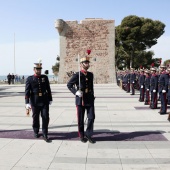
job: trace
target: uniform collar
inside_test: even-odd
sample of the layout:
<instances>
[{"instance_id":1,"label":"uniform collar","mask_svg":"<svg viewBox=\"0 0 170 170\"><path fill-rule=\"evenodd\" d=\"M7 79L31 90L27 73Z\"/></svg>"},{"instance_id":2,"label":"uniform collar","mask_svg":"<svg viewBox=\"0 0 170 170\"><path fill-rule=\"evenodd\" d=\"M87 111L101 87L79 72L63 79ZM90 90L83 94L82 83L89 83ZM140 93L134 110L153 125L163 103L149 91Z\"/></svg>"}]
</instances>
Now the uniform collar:
<instances>
[{"instance_id":1,"label":"uniform collar","mask_svg":"<svg viewBox=\"0 0 170 170\"><path fill-rule=\"evenodd\" d=\"M166 74L168 73L164 70L161 74Z\"/></svg>"},{"instance_id":2,"label":"uniform collar","mask_svg":"<svg viewBox=\"0 0 170 170\"><path fill-rule=\"evenodd\" d=\"M41 76L42 75L38 75L34 74L34 77L40 78Z\"/></svg>"},{"instance_id":3,"label":"uniform collar","mask_svg":"<svg viewBox=\"0 0 170 170\"><path fill-rule=\"evenodd\" d=\"M85 70L81 70L82 73L86 75L87 73L87 71Z\"/></svg>"}]
</instances>

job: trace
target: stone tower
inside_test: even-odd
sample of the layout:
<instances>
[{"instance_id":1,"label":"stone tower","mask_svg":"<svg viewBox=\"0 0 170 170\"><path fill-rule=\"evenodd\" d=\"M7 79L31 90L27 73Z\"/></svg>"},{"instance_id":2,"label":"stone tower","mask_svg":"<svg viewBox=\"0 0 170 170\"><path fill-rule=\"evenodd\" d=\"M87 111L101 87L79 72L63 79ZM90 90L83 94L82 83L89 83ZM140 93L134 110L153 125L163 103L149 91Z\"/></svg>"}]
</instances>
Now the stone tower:
<instances>
[{"instance_id":1,"label":"stone tower","mask_svg":"<svg viewBox=\"0 0 170 170\"><path fill-rule=\"evenodd\" d=\"M60 36L60 66L58 76L58 83L66 83L70 78L67 73L70 72L77 72L79 67L78 58L79 54L80 58L87 55L86 51L89 49L91 50L90 59L90 67L89 71L93 72L94 76L94 83L113 83L116 81L115 76L115 29L114 20L106 20L98 18L99 19L91 18L83 20L79 23L76 21L65 21L61 19L56 20L55 24L55 28L57 29Z\"/></svg>"}]
</instances>

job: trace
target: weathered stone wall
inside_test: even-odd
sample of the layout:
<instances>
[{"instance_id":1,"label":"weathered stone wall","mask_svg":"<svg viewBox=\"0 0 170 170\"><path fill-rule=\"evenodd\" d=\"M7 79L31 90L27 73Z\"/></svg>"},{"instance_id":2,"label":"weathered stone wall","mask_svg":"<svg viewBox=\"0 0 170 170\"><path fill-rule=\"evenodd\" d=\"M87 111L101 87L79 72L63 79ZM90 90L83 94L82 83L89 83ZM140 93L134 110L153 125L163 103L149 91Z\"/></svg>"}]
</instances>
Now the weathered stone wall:
<instances>
[{"instance_id":1,"label":"weathered stone wall","mask_svg":"<svg viewBox=\"0 0 170 170\"><path fill-rule=\"evenodd\" d=\"M79 23L76 21L64 21L60 19L55 22L55 26L60 36L60 67L59 71L58 78L59 83L67 83L70 78L66 73L72 71L78 71L79 64L78 63L78 55L82 57L87 55L87 49L91 49L90 60L90 67L89 71L94 72L94 79L95 83L111 83L115 82L115 29L114 20L92 19L85 19Z\"/></svg>"}]
</instances>

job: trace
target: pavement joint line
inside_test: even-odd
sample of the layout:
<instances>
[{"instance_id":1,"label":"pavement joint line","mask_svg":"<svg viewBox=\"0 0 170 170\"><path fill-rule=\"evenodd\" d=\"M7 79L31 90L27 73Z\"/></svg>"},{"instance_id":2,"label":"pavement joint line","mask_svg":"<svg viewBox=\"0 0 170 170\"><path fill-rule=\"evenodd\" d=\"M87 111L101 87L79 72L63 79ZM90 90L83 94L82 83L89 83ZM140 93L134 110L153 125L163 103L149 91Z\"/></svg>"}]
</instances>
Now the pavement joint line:
<instances>
[{"instance_id":1,"label":"pavement joint line","mask_svg":"<svg viewBox=\"0 0 170 170\"><path fill-rule=\"evenodd\" d=\"M17 166L17 164L28 152L35 144L35 142L29 147L31 148L28 148L26 152L22 155L20 159L17 161L11 169L12 170L15 166L16 164Z\"/></svg>"},{"instance_id":2,"label":"pavement joint line","mask_svg":"<svg viewBox=\"0 0 170 170\"><path fill-rule=\"evenodd\" d=\"M102 135L109 135L109 131L114 133L113 129L118 130L120 134L127 134L135 132L140 136L139 132L143 130L146 135L149 130L155 132L158 130L163 131L162 136L168 139L165 141L143 141L136 141L132 140L126 141L125 140L119 141L115 141L114 138L103 141L99 140L94 146L88 143L87 154L81 158L85 158L81 163L87 169L93 164L95 168L98 165L96 164L117 167L118 165L120 169L125 169L128 167L134 168L138 166L140 168L154 168L158 166L160 169L170 164L170 159L168 151L170 150L170 138L169 123L166 117L168 115L161 116L157 113L158 110L148 110L137 100L138 94L136 94L134 98L120 90L118 86L114 84L115 85L105 85L101 87L99 85L95 85L96 94L102 97L101 91L105 90L104 92L106 98L98 98L95 105L97 115L94 126L94 134ZM62 99L62 95L64 96L75 97L68 95L69 91L67 89L66 85L52 85L53 90L55 91L54 96L59 95L59 98L54 98L54 104L50 106L51 118L51 129L49 125L49 132L56 132L54 135L58 132L69 134L71 132L75 132L73 136L76 137L76 133L77 129L76 124L77 123L74 111L75 107L72 98ZM24 127L17 119L24 122L27 128L31 119L26 119L22 116L20 116L22 111L21 107L25 106L21 102L22 96L10 96L7 98L0 98L1 103L0 105L0 115L1 129L8 130L14 128L17 130L24 129ZM148 152L151 156L151 160L144 157L139 159L140 155L131 154L130 159L123 157L121 150L129 150L130 153L134 151L140 150L145 147ZM59 152L63 152L63 144L66 143L71 144L70 147L76 147L75 142L79 142L77 137L75 141L64 139L58 140L58 135L54 140L54 145L56 141L58 144L55 150L55 156ZM69 157L63 156L59 161L53 157L48 167L49 170L53 167L57 167L57 164L64 168L64 166L69 164ZM109 153L106 151L116 147L116 148L119 153L119 158L109 157ZM22 91L25 85L19 86L16 85L5 91L11 91L14 95L14 91ZM90 149L102 149L103 154L101 157L100 153L93 153L93 158L90 157ZM9 141L16 141L16 139L8 138L7 143L4 139L0 138L2 148L5 142L7 150ZM70 159L70 164L76 167L77 164L76 159L80 158L78 156L71 160ZM5 112L9 114L11 109L11 113L17 112L15 114L7 115L5 115ZM25 157L22 155L23 160L15 160L23 163ZM35 144L41 144L41 140L37 140ZM107 91L115 93L108 96ZM104 129L110 130L104 134ZM65 124L66 130L61 125ZM17 164L12 167L17 169ZM6 126L1 124L7 122ZM66 103L60 106L61 102ZM18 102L19 104L18 109L16 106ZM120 94L120 98L110 98L113 97L119 97ZM29 131L31 131L31 123L30 125ZM84 146L79 145L79 149ZM22 142L26 141L20 138ZM126 95L126 99L122 97ZM134 106L133 110L130 106ZM156 133L154 137L158 137ZM160 157L164 155L164 159ZM22 168L18 164L18 168ZM61 166L62 162L65 165ZM2 90L0 85L0 92ZM84 162L86 158L86 162L84 165ZM13 99L15 103L13 105ZM53 125L59 125L57 127ZM15 147L15 142L13 142L13 143ZM31 134L32 132L27 133Z\"/></svg>"}]
</instances>

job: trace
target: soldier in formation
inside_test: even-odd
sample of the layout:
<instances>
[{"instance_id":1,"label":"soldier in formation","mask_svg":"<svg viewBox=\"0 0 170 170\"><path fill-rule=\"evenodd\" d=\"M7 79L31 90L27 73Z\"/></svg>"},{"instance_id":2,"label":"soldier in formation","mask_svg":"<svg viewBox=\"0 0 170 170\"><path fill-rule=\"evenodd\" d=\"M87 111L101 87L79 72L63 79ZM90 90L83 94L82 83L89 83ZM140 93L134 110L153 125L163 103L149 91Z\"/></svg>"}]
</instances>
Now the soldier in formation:
<instances>
[{"instance_id":1,"label":"soldier in formation","mask_svg":"<svg viewBox=\"0 0 170 170\"><path fill-rule=\"evenodd\" d=\"M127 70L124 70L123 79L123 81L122 79L124 89L126 92L128 88L124 88L127 87L128 87L128 80L130 80L131 88L131 94L134 95L135 93L135 87L137 90L139 86L139 95L140 93L139 100L140 102L144 102L145 105L150 105L148 106L152 109L157 109L158 107L158 100L160 100L160 106L161 104L160 110L158 113L161 115L167 114L167 105L170 105L170 68L166 68L164 65L160 65L159 70L153 67L150 68L150 70L145 69L140 69L140 74L138 74L137 70L135 73L133 68L131 68L131 72L130 75L127 74ZM168 118L169 122L170 120L170 115ZM130 78L129 79L127 78L129 75Z\"/></svg>"}]
</instances>

